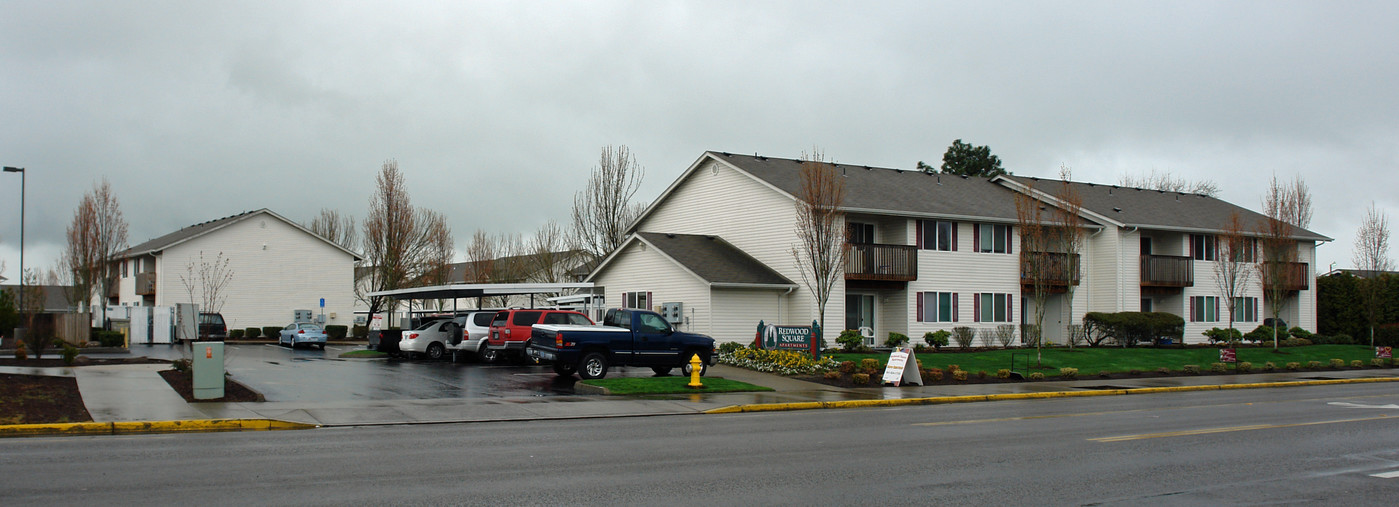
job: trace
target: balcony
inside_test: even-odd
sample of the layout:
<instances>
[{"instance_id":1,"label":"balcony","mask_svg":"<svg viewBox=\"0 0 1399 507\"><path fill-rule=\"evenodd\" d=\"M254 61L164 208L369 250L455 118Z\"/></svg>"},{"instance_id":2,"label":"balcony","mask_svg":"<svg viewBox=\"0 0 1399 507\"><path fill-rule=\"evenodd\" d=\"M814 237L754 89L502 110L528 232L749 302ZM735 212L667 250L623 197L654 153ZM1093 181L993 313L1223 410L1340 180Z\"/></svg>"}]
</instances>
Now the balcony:
<instances>
[{"instance_id":1,"label":"balcony","mask_svg":"<svg viewBox=\"0 0 1399 507\"><path fill-rule=\"evenodd\" d=\"M105 297L110 298L120 298L120 290L119 280L115 277L111 277L106 280L107 291L106 291Z\"/></svg>"},{"instance_id":2,"label":"balcony","mask_svg":"<svg viewBox=\"0 0 1399 507\"><path fill-rule=\"evenodd\" d=\"M1300 291L1309 289L1308 265L1304 263L1294 262L1281 263L1273 262L1265 262L1262 274L1266 291L1280 285L1283 291ZM1278 268L1282 270L1275 273Z\"/></svg>"},{"instance_id":3,"label":"balcony","mask_svg":"<svg viewBox=\"0 0 1399 507\"><path fill-rule=\"evenodd\" d=\"M1049 287L1051 292L1061 291L1070 285L1076 286L1080 284L1080 269L1081 263L1079 254L1070 255L1065 253L1043 252L1025 252L1021 255L1020 276L1022 287L1031 289L1035 283L1035 270L1042 271L1045 285Z\"/></svg>"},{"instance_id":4,"label":"balcony","mask_svg":"<svg viewBox=\"0 0 1399 507\"><path fill-rule=\"evenodd\" d=\"M153 296L156 292L156 273L151 272L147 273L139 273L135 275L135 294L139 296Z\"/></svg>"},{"instance_id":5,"label":"balcony","mask_svg":"<svg viewBox=\"0 0 1399 507\"><path fill-rule=\"evenodd\" d=\"M915 246L902 245L850 244L848 248L844 275L846 280L885 281L905 282L917 280L917 250Z\"/></svg>"},{"instance_id":6,"label":"balcony","mask_svg":"<svg viewBox=\"0 0 1399 507\"><path fill-rule=\"evenodd\" d=\"M1193 259L1186 256L1142 255L1140 269L1140 287L1157 287L1180 288L1193 286Z\"/></svg>"}]
</instances>

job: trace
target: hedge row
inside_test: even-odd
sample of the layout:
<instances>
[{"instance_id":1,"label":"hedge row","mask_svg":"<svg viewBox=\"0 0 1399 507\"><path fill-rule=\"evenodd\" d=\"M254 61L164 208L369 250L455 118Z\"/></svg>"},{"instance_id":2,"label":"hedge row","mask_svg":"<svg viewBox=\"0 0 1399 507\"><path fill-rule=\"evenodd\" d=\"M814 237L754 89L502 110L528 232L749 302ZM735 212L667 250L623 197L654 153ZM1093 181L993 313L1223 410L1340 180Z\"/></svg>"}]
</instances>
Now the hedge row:
<instances>
[{"instance_id":1,"label":"hedge row","mask_svg":"<svg viewBox=\"0 0 1399 507\"><path fill-rule=\"evenodd\" d=\"M1091 345L1097 345L1108 339L1112 339L1118 344L1124 346L1133 346L1140 342L1155 342L1169 339L1179 343L1183 336L1185 323L1183 317L1163 312L1118 312L1114 313L1090 312L1084 316L1084 331Z\"/></svg>"}]
</instances>

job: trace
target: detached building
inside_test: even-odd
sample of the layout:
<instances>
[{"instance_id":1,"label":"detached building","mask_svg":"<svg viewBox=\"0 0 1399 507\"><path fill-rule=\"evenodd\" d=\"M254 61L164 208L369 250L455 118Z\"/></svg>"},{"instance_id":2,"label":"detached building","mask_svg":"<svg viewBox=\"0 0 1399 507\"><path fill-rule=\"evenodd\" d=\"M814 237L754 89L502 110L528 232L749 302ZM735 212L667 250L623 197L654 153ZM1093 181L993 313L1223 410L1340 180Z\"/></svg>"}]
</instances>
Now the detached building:
<instances>
[{"instance_id":1,"label":"detached building","mask_svg":"<svg viewBox=\"0 0 1399 507\"><path fill-rule=\"evenodd\" d=\"M201 304L203 289L198 282L198 272L202 263L214 264L217 258L228 259L227 269L233 276L220 292L227 296L220 311L229 329L285 325L293 321L293 311L299 309L322 313L320 302L325 299L324 314L328 325L351 325L354 317L354 267L358 255L267 209L261 209L190 226L131 247L115 258L117 278L105 300L108 305L135 306L172 306L179 302ZM192 297L181 277L191 279L188 268L193 264L195 290ZM201 306L200 311L214 311Z\"/></svg>"},{"instance_id":2,"label":"detached building","mask_svg":"<svg viewBox=\"0 0 1399 507\"><path fill-rule=\"evenodd\" d=\"M1015 203L1017 194L1038 196L1046 207L1062 182L1015 176L980 178L832 163L846 187L843 218L850 244L844 272L827 305L824 338L831 341L844 329L870 328L880 344L891 331L919 340L925 332L962 326L978 329L1034 323L1031 283L1023 276L1021 242ZM684 310L679 328L712 335L719 341L747 342L753 339L758 321L799 326L819 319L815 298L806 285L792 250L800 244L795 217L801 160L706 152L651 204L633 226L630 237L585 279L605 288L608 305L652 309L676 302ZM1057 252L1031 252L1079 264L1078 278L1063 281L1045 303L1044 337L1063 344L1065 325L1080 323L1085 312L1154 311L1174 313L1186 319L1185 341L1204 342L1203 330L1228 326L1227 305L1215 284L1214 263L1218 238L1236 212L1248 232L1267 218L1258 213L1208 196L1071 182L1083 201L1080 216L1087 228L1083 246L1075 260ZM1331 238L1298 228L1293 235L1298 250L1297 263L1282 268L1295 271L1281 317L1290 324L1316 332L1315 246ZM1235 327L1249 331L1269 315L1261 278L1256 272L1239 300ZM1075 287L1071 309L1064 287L1071 282Z\"/></svg>"}]
</instances>

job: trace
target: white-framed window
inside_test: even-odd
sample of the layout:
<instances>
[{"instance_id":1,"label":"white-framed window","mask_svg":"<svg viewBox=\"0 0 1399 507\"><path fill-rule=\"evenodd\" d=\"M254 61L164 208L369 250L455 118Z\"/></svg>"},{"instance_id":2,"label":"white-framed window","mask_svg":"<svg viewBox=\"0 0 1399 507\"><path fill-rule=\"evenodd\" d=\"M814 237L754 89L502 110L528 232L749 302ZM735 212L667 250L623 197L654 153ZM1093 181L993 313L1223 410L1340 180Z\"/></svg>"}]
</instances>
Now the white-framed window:
<instances>
[{"instance_id":1,"label":"white-framed window","mask_svg":"<svg viewBox=\"0 0 1399 507\"><path fill-rule=\"evenodd\" d=\"M1219 322L1219 298L1215 296L1195 296L1190 298L1190 313L1192 322Z\"/></svg>"},{"instance_id":2,"label":"white-framed window","mask_svg":"<svg viewBox=\"0 0 1399 507\"><path fill-rule=\"evenodd\" d=\"M956 251L956 223L950 221L920 220L917 223L918 227L917 248L925 250Z\"/></svg>"},{"instance_id":3,"label":"white-framed window","mask_svg":"<svg viewBox=\"0 0 1399 507\"><path fill-rule=\"evenodd\" d=\"M1000 224L974 224L974 251L982 253L1011 253L1011 226Z\"/></svg>"},{"instance_id":4,"label":"white-framed window","mask_svg":"<svg viewBox=\"0 0 1399 507\"><path fill-rule=\"evenodd\" d=\"M1234 306L1235 318L1236 322L1258 322L1258 298L1252 297L1236 297Z\"/></svg>"},{"instance_id":5,"label":"white-framed window","mask_svg":"<svg viewBox=\"0 0 1399 507\"><path fill-rule=\"evenodd\" d=\"M957 294L949 292L917 292L917 302L918 322L958 322Z\"/></svg>"},{"instance_id":6,"label":"white-framed window","mask_svg":"<svg viewBox=\"0 0 1399 507\"><path fill-rule=\"evenodd\" d=\"M1191 257L1196 260L1213 261L1217 259L1218 245L1218 237L1211 235L1202 235L1196 234L1191 236Z\"/></svg>"},{"instance_id":7,"label":"white-framed window","mask_svg":"<svg viewBox=\"0 0 1399 507\"><path fill-rule=\"evenodd\" d=\"M980 293L974 295L974 313L976 322L1013 322L1013 295L1003 293Z\"/></svg>"},{"instance_id":8,"label":"white-framed window","mask_svg":"<svg viewBox=\"0 0 1399 507\"><path fill-rule=\"evenodd\" d=\"M624 308L652 310L652 292L648 291L638 291L636 292L626 292L622 293L622 299Z\"/></svg>"}]
</instances>

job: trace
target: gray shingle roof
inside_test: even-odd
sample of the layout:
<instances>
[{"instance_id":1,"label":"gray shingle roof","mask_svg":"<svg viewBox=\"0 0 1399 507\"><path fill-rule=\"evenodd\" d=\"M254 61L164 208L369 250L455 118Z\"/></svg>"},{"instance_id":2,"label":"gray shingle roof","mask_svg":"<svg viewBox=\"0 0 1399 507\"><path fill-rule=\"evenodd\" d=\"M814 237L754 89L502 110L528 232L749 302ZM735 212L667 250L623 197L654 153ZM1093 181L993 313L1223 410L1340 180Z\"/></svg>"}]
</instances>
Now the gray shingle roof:
<instances>
[{"instance_id":1,"label":"gray shingle roof","mask_svg":"<svg viewBox=\"0 0 1399 507\"><path fill-rule=\"evenodd\" d=\"M131 247L117 255L118 258L127 258L138 255L151 254L161 251L171 246L259 214L265 214L283 221L290 225L326 242L339 249L343 250L358 259L361 258L359 254L344 248L277 214L266 208L248 211L235 215L205 222L182 228L176 231L147 241Z\"/></svg>"},{"instance_id":2,"label":"gray shingle roof","mask_svg":"<svg viewBox=\"0 0 1399 507\"><path fill-rule=\"evenodd\" d=\"M1267 219L1264 215L1219 199L1202 195L1076 182L1071 182L1072 187L1082 197L1084 209L1131 227L1174 230L1219 231L1225 229L1233 212L1238 212L1245 232L1259 231ZM1052 194L1059 191L1061 181L1017 176L1004 177L1025 184L1032 184L1038 189ZM1327 241L1332 239L1311 231L1300 229L1293 232L1297 239Z\"/></svg>"},{"instance_id":3,"label":"gray shingle roof","mask_svg":"<svg viewBox=\"0 0 1399 507\"><path fill-rule=\"evenodd\" d=\"M847 194L844 207L853 211L867 211L898 215L958 218L975 218L996 222L1014 222L1016 218L1014 193L987 178L932 174L915 171L835 163L836 168L846 180ZM709 154L738 168L792 195L798 195L800 160L711 152Z\"/></svg>"},{"instance_id":4,"label":"gray shingle roof","mask_svg":"<svg viewBox=\"0 0 1399 507\"><path fill-rule=\"evenodd\" d=\"M69 302L69 293L74 287L57 285L45 285L33 286L24 286L24 293L26 298L35 298L42 294L44 298L43 308L39 313L65 313L77 306ZM19 285L0 285L0 291L10 292L15 299L15 303L18 304Z\"/></svg>"},{"instance_id":5,"label":"gray shingle roof","mask_svg":"<svg viewBox=\"0 0 1399 507\"><path fill-rule=\"evenodd\" d=\"M717 236L639 232L638 236L707 282L714 284L776 285L795 285L791 281L751 256Z\"/></svg>"}]
</instances>

